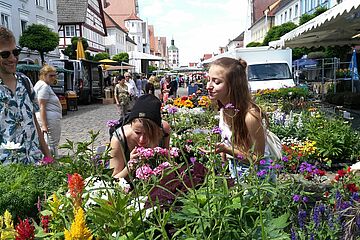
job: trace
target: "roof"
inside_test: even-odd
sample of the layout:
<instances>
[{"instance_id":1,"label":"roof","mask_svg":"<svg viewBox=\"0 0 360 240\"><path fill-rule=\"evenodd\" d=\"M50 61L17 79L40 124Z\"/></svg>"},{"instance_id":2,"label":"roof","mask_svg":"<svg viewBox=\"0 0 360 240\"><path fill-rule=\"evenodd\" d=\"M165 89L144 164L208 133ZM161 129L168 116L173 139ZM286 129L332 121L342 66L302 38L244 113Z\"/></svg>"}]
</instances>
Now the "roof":
<instances>
[{"instance_id":1,"label":"roof","mask_svg":"<svg viewBox=\"0 0 360 240\"><path fill-rule=\"evenodd\" d=\"M244 39L244 32L241 33L241 34L232 40L233 41L243 41Z\"/></svg>"},{"instance_id":2,"label":"roof","mask_svg":"<svg viewBox=\"0 0 360 240\"><path fill-rule=\"evenodd\" d=\"M126 41L127 41L136 45L137 45L135 41L133 41L127 34L126 36Z\"/></svg>"},{"instance_id":3,"label":"roof","mask_svg":"<svg viewBox=\"0 0 360 240\"><path fill-rule=\"evenodd\" d=\"M124 19L126 19L129 15L129 14L133 12L137 13L137 9L136 4L137 0L106 0L111 4L105 10L118 25L125 29Z\"/></svg>"},{"instance_id":4,"label":"roof","mask_svg":"<svg viewBox=\"0 0 360 240\"><path fill-rule=\"evenodd\" d=\"M265 9L272 4L278 0L253 0L253 16L252 23L254 23L258 20L263 17Z\"/></svg>"},{"instance_id":5,"label":"roof","mask_svg":"<svg viewBox=\"0 0 360 240\"><path fill-rule=\"evenodd\" d=\"M214 56L211 54L204 54L203 59L204 60L206 60L211 58Z\"/></svg>"},{"instance_id":6,"label":"roof","mask_svg":"<svg viewBox=\"0 0 360 240\"><path fill-rule=\"evenodd\" d=\"M126 21L135 20L142 21L142 19L141 19L133 12L125 19L123 20Z\"/></svg>"},{"instance_id":7,"label":"roof","mask_svg":"<svg viewBox=\"0 0 360 240\"><path fill-rule=\"evenodd\" d=\"M86 18L86 10L88 7L88 0L57 0L57 13L58 23L81 23L85 22Z\"/></svg>"},{"instance_id":8,"label":"roof","mask_svg":"<svg viewBox=\"0 0 360 240\"><path fill-rule=\"evenodd\" d=\"M274 14L276 13L285 7L294 0L281 0L277 8L274 12Z\"/></svg>"},{"instance_id":9,"label":"roof","mask_svg":"<svg viewBox=\"0 0 360 240\"><path fill-rule=\"evenodd\" d=\"M360 44L360 36L355 36L359 34L360 17L359 19L360 0L347 0L337 5L297 28L284 35L277 41L270 42L269 45L273 47L309 47L343 45Z\"/></svg>"},{"instance_id":10,"label":"roof","mask_svg":"<svg viewBox=\"0 0 360 240\"><path fill-rule=\"evenodd\" d=\"M178 49L175 45L171 45L168 47L168 50L173 51L179 50Z\"/></svg>"},{"instance_id":11,"label":"roof","mask_svg":"<svg viewBox=\"0 0 360 240\"><path fill-rule=\"evenodd\" d=\"M128 31L125 27L125 29L123 28L118 24L105 12L104 11L105 24L107 28L109 28L113 27L117 28L125 33L129 32Z\"/></svg>"}]
</instances>

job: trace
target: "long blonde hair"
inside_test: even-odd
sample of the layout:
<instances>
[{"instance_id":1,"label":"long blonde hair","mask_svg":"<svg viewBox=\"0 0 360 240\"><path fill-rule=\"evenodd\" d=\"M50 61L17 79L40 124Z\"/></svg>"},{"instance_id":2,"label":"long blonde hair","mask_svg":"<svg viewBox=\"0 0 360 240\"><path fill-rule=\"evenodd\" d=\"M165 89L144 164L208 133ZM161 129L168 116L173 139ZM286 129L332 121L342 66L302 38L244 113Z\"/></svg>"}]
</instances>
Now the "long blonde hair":
<instances>
[{"instance_id":1,"label":"long blonde hair","mask_svg":"<svg viewBox=\"0 0 360 240\"><path fill-rule=\"evenodd\" d=\"M246 71L247 63L241 59L237 60L232 58L223 57L214 61L211 65L212 67L214 65L222 67L225 71L225 76L224 76L228 91L228 95L230 100L231 107L224 109L224 121L230 126L233 133L233 140L236 146L246 149L249 149L251 146L251 141L250 136L245 120L247 113L253 114L256 117L250 109L254 109L261 114L261 110L255 103L253 100L249 89ZM218 103L220 108L226 107L219 102Z\"/></svg>"},{"instance_id":2,"label":"long blonde hair","mask_svg":"<svg viewBox=\"0 0 360 240\"><path fill-rule=\"evenodd\" d=\"M155 122L149 119L145 118L135 118L135 119L131 121L131 124L135 122L135 121L139 121L142 125L144 129L145 134L148 136L150 143L151 146L149 147L156 147L160 143L162 136L163 138L162 130Z\"/></svg>"}]
</instances>

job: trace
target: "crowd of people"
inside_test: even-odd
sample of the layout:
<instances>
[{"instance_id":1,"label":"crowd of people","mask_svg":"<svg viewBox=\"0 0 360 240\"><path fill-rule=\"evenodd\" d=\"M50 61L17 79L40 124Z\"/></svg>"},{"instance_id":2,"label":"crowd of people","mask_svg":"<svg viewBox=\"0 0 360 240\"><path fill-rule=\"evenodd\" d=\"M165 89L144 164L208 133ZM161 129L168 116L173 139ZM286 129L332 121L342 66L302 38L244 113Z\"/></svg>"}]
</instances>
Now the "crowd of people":
<instances>
[{"instance_id":1,"label":"crowd of people","mask_svg":"<svg viewBox=\"0 0 360 240\"><path fill-rule=\"evenodd\" d=\"M57 155L57 146L60 140L61 126L61 106L59 100L50 86L56 83L56 68L46 65L40 70L40 79L33 88L30 80L24 75L16 72L16 68L20 51L16 44L14 34L4 27L0 27L0 151L0 163L18 162L27 164L40 162L44 156L50 158ZM256 156L265 156L265 160L269 159L269 152L266 140L266 130L262 120L264 115L261 110L253 101L248 86L246 71L246 61L229 58L221 58L211 63L206 88L209 98L218 104L220 111L220 118L219 127L222 131L222 139L215 147L215 152L230 162L230 169L233 176L243 173L248 166L247 158L252 150ZM171 131L170 126L161 116L161 105L171 98L176 98L179 84L178 79L166 76L159 81L156 76L152 76L148 79L144 76L132 76L127 71L123 76L119 75L115 77L114 95L120 118L127 116L125 123L116 130L111 139L111 153L110 168L113 168L113 177L128 177L128 162L138 157L136 147L154 147L158 146L169 148ZM160 81L160 94L155 97L155 85ZM188 85L194 87L193 82L190 81ZM44 136L49 138L46 143Z\"/></svg>"}]
</instances>

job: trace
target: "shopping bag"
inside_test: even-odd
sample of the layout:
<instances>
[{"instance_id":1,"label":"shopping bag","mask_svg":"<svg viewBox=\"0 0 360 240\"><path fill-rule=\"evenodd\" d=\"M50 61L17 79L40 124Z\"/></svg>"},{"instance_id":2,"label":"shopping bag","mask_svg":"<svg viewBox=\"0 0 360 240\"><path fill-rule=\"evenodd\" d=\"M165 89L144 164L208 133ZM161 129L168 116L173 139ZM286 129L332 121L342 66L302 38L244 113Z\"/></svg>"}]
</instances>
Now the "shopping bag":
<instances>
[{"instance_id":1,"label":"shopping bag","mask_svg":"<svg viewBox=\"0 0 360 240\"><path fill-rule=\"evenodd\" d=\"M49 135L47 132L43 132L44 136L44 139L48 146L50 152L53 157L55 153L55 150L53 146L51 145Z\"/></svg>"},{"instance_id":2,"label":"shopping bag","mask_svg":"<svg viewBox=\"0 0 360 240\"><path fill-rule=\"evenodd\" d=\"M269 148L270 153L272 158L281 159L282 157L282 145L280 139L274 133L269 130L267 130L266 142Z\"/></svg>"}]
</instances>

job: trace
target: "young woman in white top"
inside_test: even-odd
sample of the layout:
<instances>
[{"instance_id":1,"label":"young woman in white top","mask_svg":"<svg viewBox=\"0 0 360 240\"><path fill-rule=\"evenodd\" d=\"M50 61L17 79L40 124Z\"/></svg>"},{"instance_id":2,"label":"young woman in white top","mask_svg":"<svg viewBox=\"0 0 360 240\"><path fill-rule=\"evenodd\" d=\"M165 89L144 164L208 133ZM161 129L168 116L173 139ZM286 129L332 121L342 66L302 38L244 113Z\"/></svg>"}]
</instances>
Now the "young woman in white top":
<instances>
[{"instance_id":1,"label":"young woman in white top","mask_svg":"<svg viewBox=\"0 0 360 240\"><path fill-rule=\"evenodd\" d=\"M40 71L40 80L35 84L34 89L36 93L40 107L40 111L35 114L39 122L42 132L48 134L48 143L52 150L53 155L57 156L57 151L60 139L61 131L61 125L60 121L62 117L62 109L61 104L58 98L52 89L50 85L56 84L57 80L57 75L56 68L49 65L45 65Z\"/></svg>"},{"instance_id":2,"label":"young woman in white top","mask_svg":"<svg viewBox=\"0 0 360 240\"><path fill-rule=\"evenodd\" d=\"M262 123L262 115L261 110L252 99L248 84L246 73L247 63L243 60L238 60L231 58L220 58L212 63L209 70L209 80L207 84L208 95L211 100L217 101L220 111L220 118L219 127L222 131L222 142L217 144L215 150L216 153L221 153L223 159L231 159L230 164L230 170L233 178L235 174L241 174L243 168L249 163L248 159L251 149L256 156L261 157L268 155L268 151L265 145L265 130ZM239 160L233 161L233 156Z\"/></svg>"}]
</instances>

